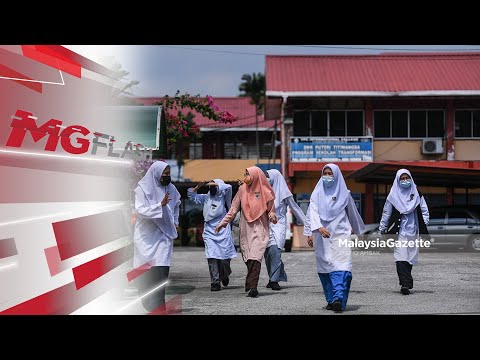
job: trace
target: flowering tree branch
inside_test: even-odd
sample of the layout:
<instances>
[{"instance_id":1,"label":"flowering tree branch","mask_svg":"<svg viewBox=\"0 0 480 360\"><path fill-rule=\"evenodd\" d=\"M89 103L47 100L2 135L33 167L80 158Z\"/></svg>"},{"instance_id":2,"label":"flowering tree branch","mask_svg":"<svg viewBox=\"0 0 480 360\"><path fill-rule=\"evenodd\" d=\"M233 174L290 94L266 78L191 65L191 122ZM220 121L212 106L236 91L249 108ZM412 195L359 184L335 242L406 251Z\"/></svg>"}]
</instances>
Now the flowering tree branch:
<instances>
[{"instance_id":1,"label":"flowering tree branch","mask_svg":"<svg viewBox=\"0 0 480 360\"><path fill-rule=\"evenodd\" d=\"M216 104L211 96L207 96L201 99L200 95L192 96L187 93L181 95L178 90L174 97L165 96L162 102L158 102L155 104L164 106L166 117L168 147L171 148L174 143L188 139L198 139L200 136L200 127L193 121L194 115L191 111L192 110L201 115L214 121L222 123L232 123L238 120L238 117L225 110L223 110ZM139 180L144 176L148 169L154 161L148 160L144 161L135 161L131 169L130 186L133 190L137 185ZM182 113L181 109L190 111L186 115Z\"/></svg>"},{"instance_id":2,"label":"flowering tree branch","mask_svg":"<svg viewBox=\"0 0 480 360\"><path fill-rule=\"evenodd\" d=\"M165 96L163 102L157 102L156 105L163 105L166 113L167 127L167 139L169 148L174 143L183 139L197 139L200 135L200 128L192 121L193 115L184 115L180 109L193 110L199 114L214 121L224 123L234 123L239 118L225 110L223 110L216 104L211 96L207 96L203 99L199 94L192 96L188 93L181 95L178 90L174 97ZM177 111L177 115L172 115L172 110Z\"/></svg>"}]
</instances>

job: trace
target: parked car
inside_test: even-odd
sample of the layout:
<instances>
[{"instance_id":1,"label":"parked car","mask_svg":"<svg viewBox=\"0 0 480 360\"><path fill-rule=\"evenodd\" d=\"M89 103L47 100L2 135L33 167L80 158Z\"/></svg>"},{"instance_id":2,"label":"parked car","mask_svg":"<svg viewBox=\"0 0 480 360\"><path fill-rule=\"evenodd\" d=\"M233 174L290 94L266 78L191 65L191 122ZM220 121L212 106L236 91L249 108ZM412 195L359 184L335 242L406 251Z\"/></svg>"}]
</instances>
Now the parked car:
<instances>
[{"instance_id":1,"label":"parked car","mask_svg":"<svg viewBox=\"0 0 480 360\"><path fill-rule=\"evenodd\" d=\"M428 227L429 232L435 240L434 242L435 246L465 246L468 250L480 252L480 213L468 207L450 206L452 207L436 208L430 209L430 221Z\"/></svg>"},{"instance_id":2,"label":"parked car","mask_svg":"<svg viewBox=\"0 0 480 360\"><path fill-rule=\"evenodd\" d=\"M194 245L199 247L204 246L203 239L203 229L204 225L203 220L203 213L201 209L196 208L192 208L179 216L179 230L180 245L185 246Z\"/></svg>"},{"instance_id":3,"label":"parked car","mask_svg":"<svg viewBox=\"0 0 480 360\"><path fill-rule=\"evenodd\" d=\"M372 223L370 224L365 224L365 228L362 234L359 238L362 239L369 241L373 241L377 239L382 240L386 240L385 236L380 233L379 227L380 223ZM394 250L388 247L383 247L385 248L375 248L372 250L377 251L387 251L391 252Z\"/></svg>"},{"instance_id":4,"label":"parked car","mask_svg":"<svg viewBox=\"0 0 480 360\"><path fill-rule=\"evenodd\" d=\"M469 206L451 206L447 207L430 208L429 213L430 217L428 226L427 226L429 233L434 240L431 246L440 247L461 247L471 251L480 252L480 212L476 209L479 207ZM363 232L366 239L372 239L381 238L378 223L376 228Z\"/></svg>"}]
</instances>

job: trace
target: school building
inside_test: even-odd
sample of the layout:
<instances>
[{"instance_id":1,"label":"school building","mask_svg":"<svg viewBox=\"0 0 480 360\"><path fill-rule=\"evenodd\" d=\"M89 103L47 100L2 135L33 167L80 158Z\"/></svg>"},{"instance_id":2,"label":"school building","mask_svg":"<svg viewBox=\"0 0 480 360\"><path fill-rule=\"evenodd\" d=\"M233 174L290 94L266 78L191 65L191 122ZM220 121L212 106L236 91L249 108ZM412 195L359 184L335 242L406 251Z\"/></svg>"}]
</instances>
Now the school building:
<instances>
[{"instance_id":1,"label":"school building","mask_svg":"<svg viewBox=\"0 0 480 360\"><path fill-rule=\"evenodd\" d=\"M340 167L349 188L366 223L379 222L382 209L397 170L404 167L410 170L415 181L424 195L430 207L457 204L480 204L480 53L390 53L377 55L283 56L266 56L266 114L278 114L280 118L281 139L281 169L300 205L306 210L310 195L321 175L321 170L326 163L335 161Z\"/></svg>"}]
</instances>

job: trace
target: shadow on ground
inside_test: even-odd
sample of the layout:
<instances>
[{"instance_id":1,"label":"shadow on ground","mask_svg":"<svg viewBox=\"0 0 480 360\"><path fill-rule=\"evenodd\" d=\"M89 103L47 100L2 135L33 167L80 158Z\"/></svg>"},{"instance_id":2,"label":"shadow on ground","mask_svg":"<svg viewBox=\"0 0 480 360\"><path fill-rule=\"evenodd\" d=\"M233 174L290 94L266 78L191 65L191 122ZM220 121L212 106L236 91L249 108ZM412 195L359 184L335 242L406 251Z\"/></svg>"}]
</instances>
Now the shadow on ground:
<instances>
[{"instance_id":1,"label":"shadow on ground","mask_svg":"<svg viewBox=\"0 0 480 360\"><path fill-rule=\"evenodd\" d=\"M191 285L187 285L177 286L173 285L175 286L167 286L166 290L166 294L169 295L182 295L187 294L191 292L196 289L196 287Z\"/></svg>"}]
</instances>

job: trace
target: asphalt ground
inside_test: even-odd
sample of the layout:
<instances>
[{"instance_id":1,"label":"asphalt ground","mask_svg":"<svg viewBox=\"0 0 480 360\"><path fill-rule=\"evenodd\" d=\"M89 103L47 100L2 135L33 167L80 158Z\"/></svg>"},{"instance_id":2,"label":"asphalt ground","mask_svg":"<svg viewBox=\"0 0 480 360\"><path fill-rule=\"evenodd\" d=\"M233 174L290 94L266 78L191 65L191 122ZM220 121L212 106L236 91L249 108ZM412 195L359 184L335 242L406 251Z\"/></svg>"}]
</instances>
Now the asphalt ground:
<instances>
[{"instance_id":1,"label":"asphalt ground","mask_svg":"<svg viewBox=\"0 0 480 360\"><path fill-rule=\"evenodd\" d=\"M392 252L364 251L353 251L353 278L346 310L339 314L325 309L326 302L316 270L315 255L311 250L300 250L282 254L289 282L281 282L282 290L274 291L265 287L268 282L268 275L263 260L258 290L259 296L251 299L244 290L244 285L247 269L241 258L240 252L231 262L232 272L229 285L216 292L210 291L210 278L203 248L190 248L174 247L173 258L168 284L166 286L166 296L168 313L174 315L323 315L344 316L362 314L480 314L480 254L459 250L421 249L419 262L413 269L414 287L409 295L401 295ZM142 307L135 286L129 285L120 294L111 310L117 307L123 308L120 314L148 314Z\"/></svg>"}]
</instances>

